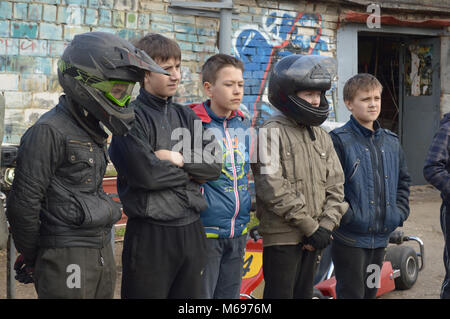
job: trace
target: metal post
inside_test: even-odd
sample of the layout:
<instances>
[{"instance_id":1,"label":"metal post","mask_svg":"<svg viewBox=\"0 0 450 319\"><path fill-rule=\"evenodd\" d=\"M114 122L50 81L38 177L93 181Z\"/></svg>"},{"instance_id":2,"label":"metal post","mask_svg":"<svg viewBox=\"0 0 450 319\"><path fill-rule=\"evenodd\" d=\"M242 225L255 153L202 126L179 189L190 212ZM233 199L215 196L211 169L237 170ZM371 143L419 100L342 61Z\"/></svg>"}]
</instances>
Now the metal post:
<instances>
[{"instance_id":1,"label":"metal post","mask_svg":"<svg viewBox=\"0 0 450 319\"><path fill-rule=\"evenodd\" d=\"M232 16L233 0L221 0L222 3L226 4L226 8L220 8L220 16L219 37L219 52L225 54L231 54L231 50L232 28Z\"/></svg>"},{"instance_id":2,"label":"metal post","mask_svg":"<svg viewBox=\"0 0 450 319\"><path fill-rule=\"evenodd\" d=\"M3 193L1 188L0 193L0 250L7 248L8 232L8 227L5 213L4 208L6 197ZM0 93L0 147L2 144L4 132L4 122L5 104L5 100L4 96ZM0 157L0 178L3 178L3 170L1 164L1 155Z\"/></svg>"},{"instance_id":3,"label":"metal post","mask_svg":"<svg viewBox=\"0 0 450 319\"><path fill-rule=\"evenodd\" d=\"M16 285L15 276L14 265L16 258L16 249L11 235L10 233L8 241L7 256L7 290L6 295L7 299L15 299L16 297Z\"/></svg>"}]
</instances>

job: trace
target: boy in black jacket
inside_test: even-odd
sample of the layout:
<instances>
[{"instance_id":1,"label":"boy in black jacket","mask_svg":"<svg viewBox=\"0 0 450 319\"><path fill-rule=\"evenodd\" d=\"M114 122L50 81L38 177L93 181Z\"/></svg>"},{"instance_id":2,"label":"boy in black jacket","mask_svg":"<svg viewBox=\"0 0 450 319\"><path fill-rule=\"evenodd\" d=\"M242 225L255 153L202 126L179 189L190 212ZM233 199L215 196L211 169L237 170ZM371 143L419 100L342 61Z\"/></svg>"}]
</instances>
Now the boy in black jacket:
<instances>
[{"instance_id":1,"label":"boy in black jacket","mask_svg":"<svg viewBox=\"0 0 450 319\"><path fill-rule=\"evenodd\" d=\"M126 137L113 137L109 152L118 173L118 191L125 213L129 217L126 230L122 260L123 266L122 289L122 298L199 298L201 283L201 276L206 260L205 252L206 239L203 227L199 219L201 211L208 207L201 193L199 182L217 179L221 171L221 161L205 150L206 145L213 152L219 147L213 137L198 143L203 131L201 121L189 107L173 103L172 98L176 91L181 77L180 67L181 52L177 43L158 34L148 34L134 44L156 60L155 61L171 76L161 76L149 71L142 82L139 96L131 104L135 107L136 123ZM174 150L182 143L183 154ZM200 145L196 149L191 146Z\"/></svg>"}]
</instances>

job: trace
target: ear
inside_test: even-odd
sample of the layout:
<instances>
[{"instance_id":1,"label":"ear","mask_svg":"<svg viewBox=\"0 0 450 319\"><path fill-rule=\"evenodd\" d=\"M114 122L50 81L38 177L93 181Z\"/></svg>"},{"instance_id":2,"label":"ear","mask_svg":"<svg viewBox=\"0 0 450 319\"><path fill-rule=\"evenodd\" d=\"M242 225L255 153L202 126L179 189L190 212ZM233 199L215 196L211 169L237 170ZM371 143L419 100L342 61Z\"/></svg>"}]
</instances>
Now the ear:
<instances>
[{"instance_id":1,"label":"ear","mask_svg":"<svg viewBox=\"0 0 450 319\"><path fill-rule=\"evenodd\" d=\"M204 92L206 95L207 96L210 98L212 97L212 87L213 85L209 82L203 82L203 86Z\"/></svg>"},{"instance_id":2,"label":"ear","mask_svg":"<svg viewBox=\"0 0 450 319\"><path fill-rule=\"evenodd\" d=\"M144 79L143 80L144 88L148 87L150 84L150 76L151 72L149 71L145 71Z\"/></svg>"},{"instance_id":3,"label":"ear","mask_svg":"<svg viewBox=\"0 0 450 319\"><path fill-rule=\"evenodd\" d=\"M351 113L353 109L353 107L352 102L348 100L344 100L344 102L347 108Z\"/></svg>"}]
</instances>

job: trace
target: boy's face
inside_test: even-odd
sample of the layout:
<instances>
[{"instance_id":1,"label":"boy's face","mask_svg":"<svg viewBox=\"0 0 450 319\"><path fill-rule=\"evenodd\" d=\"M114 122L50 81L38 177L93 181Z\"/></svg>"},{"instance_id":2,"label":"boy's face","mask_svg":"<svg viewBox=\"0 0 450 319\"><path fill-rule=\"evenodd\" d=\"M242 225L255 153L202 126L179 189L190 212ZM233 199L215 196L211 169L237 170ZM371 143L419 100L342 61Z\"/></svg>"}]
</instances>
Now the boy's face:
<instances>
[{"instance_id":1,"label":"boy's face","mask_svg":"<svg viewBox=\"0 0 450 319\"><path fill-rule=\"evenodd\" d=\"M163 62L157 59L154 60L166 71L171 74L169 76L152 72L147 72L144 81L144 86L145 90L153 95L157 96L161 98L166 99L172 96L176 93L177 88L181 78L181 73L180 68L181 62L177 59L171 58Z\"/></svg>"},{"instance_id":2,"label":"boy's face","mask_svg":"<svg viewBox=\"0 0 450 319\"><path fill-rule=\"evenodd\" d=\"M319 90L304 90L297 92L297 94L296 95L300 98L306 101L315 107L319 107L320 103L321 91Z\"/></svg>"},{"instance_id":3,"label":"boy's face","mask_svg":"<svg viewBox=\"0 0 450 319\"><path fill-rule=\"evenodd\" d=\"M381 109L381 90L378 88L371 88L367 90L358 90L352 101L345 101L346 106L352 114L355 119L363 126L373 130L373 123L378 117L380 113Z\"/></svg>"},{"instance_id":4,"label":"boy's face","mask_svg":"<svg viewBox=\"0 0 450 319\"><path fill-rule=\"evenodd\" d=\"M218 71L216 75L216 80L214 84L207 82L203 83L205 94L210 98L212 110L219 116L228 116L233 111L238 109L242 100L244 89L244 83L242 70L233 66L225 66Z\"/></svg>"}]
</instances>

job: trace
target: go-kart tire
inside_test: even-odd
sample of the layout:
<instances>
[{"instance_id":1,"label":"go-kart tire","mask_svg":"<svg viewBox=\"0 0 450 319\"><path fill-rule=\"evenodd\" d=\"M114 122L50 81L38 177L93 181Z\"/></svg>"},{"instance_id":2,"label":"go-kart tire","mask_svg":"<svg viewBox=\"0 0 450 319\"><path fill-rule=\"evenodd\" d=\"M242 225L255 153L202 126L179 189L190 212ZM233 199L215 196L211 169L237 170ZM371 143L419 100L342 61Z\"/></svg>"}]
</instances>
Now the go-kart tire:
<instances>
[{"instance_id":1,"label":"go-kart tire","mask_svg":"<svg viewBox=\"0 0 450 319\"><path fill-rule=\"evenodd\" d=\"M390 261L394 270L400 270L400 276L395 279L395 285L396 289L401 290L406 290L411 288L415 283L418 277L419 269L418 257L415 251L412 247L408 246L392 246L387 248L385 260Z\"/></svg>"},{"instance_id":2,"label":"go-kart tire","mask_svg":"<svg viewBox=\"0 0 450 319\"><path fill-rule=\"evenodd\" d=\"M324 296L320 290L314 287L313 290L313 295L312 299L329 299L328 297Z\"/></svg>"}]
</instances>

